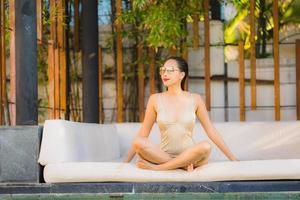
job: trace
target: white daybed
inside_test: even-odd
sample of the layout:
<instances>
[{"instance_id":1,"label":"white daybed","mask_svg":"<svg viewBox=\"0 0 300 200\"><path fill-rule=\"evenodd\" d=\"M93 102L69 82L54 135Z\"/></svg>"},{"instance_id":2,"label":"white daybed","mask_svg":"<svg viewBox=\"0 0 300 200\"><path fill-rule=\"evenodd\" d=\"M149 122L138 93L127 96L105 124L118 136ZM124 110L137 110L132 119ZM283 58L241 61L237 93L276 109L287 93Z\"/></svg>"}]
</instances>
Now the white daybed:
<instances>
[{"instance_id":1,"label":"white daybed","mask_svg":"<svg viewBox=\"0 0 300 200\"><path fill-rule=\"evenodd\" d=\"M214 125L221 135L225 142L240 161L238 162L232 162L227 160L217 147L213 146L212 153L208 164L198 168L191 172L187 172L183 170L156 171L139 169L135 165L134 160L130 163L122 163L133 138L142 124L137 123L92 124L86 123L73 122L62 120L46 120L43 129L43 133L39 159L39 163L44 166L44 180L49 183L70 182L190 182L213 181L244 180L283 180L300 179L300 121L278 122L230 122L214 123ZM206 135L200 124L196 123L194 130L194 141L209 140ZM157 124L154 124L150 137L155 143L159 143L159 130Z\"/></svg>"}]
</instances>

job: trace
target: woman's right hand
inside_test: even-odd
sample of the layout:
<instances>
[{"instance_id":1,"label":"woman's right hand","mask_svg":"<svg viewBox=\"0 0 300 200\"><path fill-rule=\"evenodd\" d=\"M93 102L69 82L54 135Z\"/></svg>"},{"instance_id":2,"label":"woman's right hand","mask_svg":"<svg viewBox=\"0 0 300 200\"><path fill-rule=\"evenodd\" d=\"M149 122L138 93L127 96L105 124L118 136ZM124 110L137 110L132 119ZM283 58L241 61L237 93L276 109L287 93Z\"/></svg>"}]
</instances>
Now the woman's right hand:
<instances>
[{"instance_id":1,"label":"woman's right hand","mask_svg":"<svg viewBox=\"0 0 300 200\"><path fill-rule=\"evenodd\" d=\"M127 159L127 158L123 160L123 163L129 163L131 161Z\"/></svg>"},{"instance_id":2,"label":"woman's right hand","mask_svg":"<svg viewBox=\"0 0 300 200\"><path fill-rule=\"evenodd\" d=\"M135 155L136 153L133 147L132 145L128 152L126 157L123 161L123 163L127 163L131 162L131 161Z\"/></svg>"}]
</instances>

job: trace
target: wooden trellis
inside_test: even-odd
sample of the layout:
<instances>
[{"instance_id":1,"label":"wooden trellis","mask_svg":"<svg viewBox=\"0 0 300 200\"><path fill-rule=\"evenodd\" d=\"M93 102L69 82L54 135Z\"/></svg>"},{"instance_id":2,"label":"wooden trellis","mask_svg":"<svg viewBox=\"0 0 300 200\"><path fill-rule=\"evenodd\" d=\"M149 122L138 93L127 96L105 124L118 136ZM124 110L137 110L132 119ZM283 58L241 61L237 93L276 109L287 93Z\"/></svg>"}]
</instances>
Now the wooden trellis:
<instances>
[{"instance_id":1,"label":"wooden trellis","mask_svg":"<svg viewBox=\"0 0 300 200\"><path fill-rule=\"evenodd\" d=\"M65 0L50 0L50 17L51 21L50 30L50 37L48 49L48 82L49 90L48 88L49 96L49 112L48 110L49 119L54 119L65 118L66 110L66 98L67 94L66 87L66 75L67 77L66 68L66 54L65 47L66 49L65 40L66 40L64 24L65 6Z\"/></svg>"},{"instance_id":2,"label":"wooden trellis","mask_svg":"<svg viewBox=\"0 0 300 200\"><path fill-rule=\"evenodd\" d=\"M193 17L193 23L192 27L193 35L193 47L194 49L198 49L199 47L199 15L197 14L196 13Z\"/></svg>"},{"instance_id":3,"label":"wooden trellis","mask_svg":"<svg viewBox=\"0 0 300 200\"><path fill-rule=\"evenodd\" d=\"M123 60L122 41L122 27L120 23L117 23L116 26L116 31L117 35L116 39L117 57L117 64L116 62L117 70L117 93L116 97L117 107L117 122L123 122L123 79L122 75L123 71ZM122 7L122 1L120 0L116 0L116 14L117 18L121 13Z\"/></svg>"},{"instance_id":4,"label":"wooden trellis","mask_svg":"<svg viewBox=\"0 0 300 200\"><path fill-rule=\"evenodd\" d=\"M16 50L15 47L15 16L15 0L10 0L9 2L9 6L10 30L11 28L10 37L10 41L11 39L10 46L10 91L10 100L11 104L10 109L10 113L11 125L16 125L16 92L15 88L16 80L16 70L15 66L16 66L15 58L15 54Z\"/></svg>"},{"instance_id":5,"label":"wooden trellis","mask_svg":"<svg viewBox=\"0 0 300 200\"><path fill-rule=\"evenodd\" d=\"M0 70L1 74L0 79L0 99L1 97L0 104L1 102L0 109L0 125L7 124L9 123L5 122L5 116L9 116L4 114L7 113L7 108L6 85L6 54L5 31L5 9L4 0L1 0L0 3L0 49Z\"/></svg>"},{"instance_id":6,"label":"wooden trellis","mask_svg":"<svg viewBox=\"0 0 300 200\"><path fill-rule=\"evenodd\" d=\"M150 94L152 94L156 92L155 87L155 61L156 63L155 58L155 53L156 55L154 48L150 47L149 50L149 78L150 90Z\"/></svg>"},{"instance_id":7,"label":"wooden trellis","mask_svg":"<svg viewBox=\"0 0 300 200\"><path fill-rule=\"evenodd\" d=\"M275 118L276 121L280 120L280 77L279 58L279 28L278 5L278 1L273 1L273 19L274 23L273 34L273 48L274 68L274 92Z\"/></svg>"},{"instance_id":8,"label":"wooden trellis","mask_svg":"<svg viewBox=\"0 0 300 200\"><path fill-rule=\"evenodd\" d=\"M245 42L241 41L239 43L239 98L240 116L240 121L244 121L246 120L245 117L245 83L244 60L244 43Z\"/></svg>"},{"instance_id":9,"label":"wooden trellis","mask_svg":"<svg viewBox=\"0 0 300 200\"><path fill-rule=\"evenodd\" d=\"M300 39L296 40L295 57L296 55L296 102L297 116L297 120L300 120L300 40L298 40Z\"/></svg>"},{"instance_id":10,"label":"wooden trellis","mask_svg":"<svg viewBox=\"0 0 300 200\"><path fill-rule=\"evenodd\" d=\"M142 44L138 45L138 87L139 111L139 120L141 123L144 119L145 112L144 109L144 103L145 87L145 83L144 79L145 77L144 72L143 55L144 48Z\"/></svg>"},{"instance_id":11,"label":"wooden trellis","mask_svg":"<svg viewBox=\"0 0 300 200\"><path fill-rule=\"evenodd\" d=\"M105 115L103 108L103 51L101 47L99 47L98 49L99 59L98 57L99 61L99 114L100 118L99 118L100 120L99 121L100 123L104 123Z\"/></svg>"},{"instance_id":12,"label":"wooden trellis","mask_svg":"<svg viewBox=\"0 0 300 200\"><path fill-rule=\"evenodd\" d=\"M37 16L37 40L38 44L42 44L43 38L43 23L42 18L43 4L43 0L36 0Z\"/></svg>"},{"instance_id":13,"label":"wooden trellis","mask_svg":"<svg viewBox=\"0 0 300 200\"><path fill-rule=\"evenodd\" d=\"M205 37L204 46L204 56L205 74L205 99L207 110L210 111L211 107L211 84L210 61L210 38L209 12L209 0L204 0L204 39Z\"/></svg>"},{"instance_id":14,"label":"wooden trellis","mask_svg":"<svg viewBox=\"0 0 300 200\"><path fill-rule=\"evenodd\" d=\"M182 56L188 63L188 47L186 41L184 41L182 45ZM189 78L187 74L186 77L186 78L184 86L184 90L186 90L187 92L188 88L188 80Z\"/></svg>"},{"instance_id":15,"label":"wooden trellis","mask_svg":"<svg viewBox=\"0 0 300 200\"><path fill-rule=\"evenodd\" d=\"M175 47L171 47L169 51L170 56L176 56L177 54L177 49Z\"/></svg>"},{"instance_id":16,"label":"wooden trellis","mask_svg":"<svg viewBox=\"0 0 300 200\"><path fill-rule=\"evenodd\" d=\"M250 0L250 61L251 79L251 109L254 110L256 109L256 64L255 39L255 0Z\"/></svg>"}]
</instances>

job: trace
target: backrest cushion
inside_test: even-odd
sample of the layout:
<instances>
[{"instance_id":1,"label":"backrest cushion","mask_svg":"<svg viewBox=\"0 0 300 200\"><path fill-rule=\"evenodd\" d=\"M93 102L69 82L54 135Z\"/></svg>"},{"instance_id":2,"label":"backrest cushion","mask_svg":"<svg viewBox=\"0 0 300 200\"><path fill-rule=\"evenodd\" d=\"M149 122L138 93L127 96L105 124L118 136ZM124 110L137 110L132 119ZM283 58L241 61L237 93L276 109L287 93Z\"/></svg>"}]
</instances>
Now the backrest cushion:
<instances>
[{"instance_id":1,"label":"backrest cushion","mask_svg":"<svg viewBox=\"0 0 300 200\"><path fill-rule=\"evenodd\" d=\"M229 148L238 159L243 160L282 159L295 159L300 158L300 121L282 121L278 122L267 121L263 122L212 122L217 131L221 136ZM116 123L118 134L120 138L121 157L125 157L132 140L138 132L141 127L141 123ZM203 128L198 121L195 125L193 132L193 137L195 142L206 140L210 142L213 146L209 161L217 161L228 160L219 149L207 136ZM154 143L159 144L160 140L160 134L157 123L154 124L149 137Z\"/></svg>"},{"instance_id":2,"label":"backrest cushion","mask_svg":"<svg viewBox=\"0 0 300 200\"><path fill-rule=\"evenodd\" d=\"M44 124L42 140L39 161L42 166L50 163L69 162L86 162L109 161L116 159L120 157L119 138L118 139L116 128L114 124L102 124L82 123L63 120L46 120Z\"/></svg>"},{"instance_id":3,"label":"backrest cushion","mask_svg":"<svg viewBox=\"0 0 300 200\"><path fill-rule=\"evenodd\" d=\"M300 158L300 121L281 121L279 122L269 121L263 122L225 122L213 123L218 132L234 155L241 160L257 160L280 159L295 159ZM199 122L194 129L194 135L195 141L209 140L213 146L212 152L210 157L210 161L216 161L227 160L223 153L208 139L205 132Z\"/></svg>"}]
</instances>

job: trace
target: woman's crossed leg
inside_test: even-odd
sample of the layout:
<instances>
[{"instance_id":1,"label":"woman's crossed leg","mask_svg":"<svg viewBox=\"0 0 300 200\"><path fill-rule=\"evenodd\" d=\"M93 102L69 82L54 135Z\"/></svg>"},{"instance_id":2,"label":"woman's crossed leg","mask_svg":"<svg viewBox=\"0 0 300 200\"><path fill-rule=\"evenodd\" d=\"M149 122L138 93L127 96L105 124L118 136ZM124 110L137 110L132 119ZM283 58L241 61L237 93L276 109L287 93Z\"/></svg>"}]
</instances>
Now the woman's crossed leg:
<instances>
[{"instance_id":1,"label":"woman's crossed leg","mask_svg":"<svg viewBox=\"0 0 300 200\"><path fill-rule=\"evenodd\" d=\"M133 146L135 150L135 151L141 159L146 160L152 163L157 164L161 164L166 162L172 159L172 157L167 153L161 149L156 144L152 143L150 139L142 137L137 137L133 142Z\"/></svg>"},{"instance_id":2,"label":"woman's crossed leg","mask_svg":"<svg viewBox=\"0 0 300 200\"><path fill-rule=\"evenodd\" d=\"M140 157L137 161L137 166L141 168L147 169L158 170L168 170L182 168L186 169L188 171L192 171L194 167L198 167L207 163L211 150L211 145L206 141L200 142L189 148L184 151L176 157L172 158L169 154L162 150L156 145L151 142L148 138L138 137L140 138L135 139L134 143L133 143L135 150Z\"/></svg>"}]
</instances>

